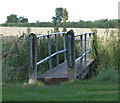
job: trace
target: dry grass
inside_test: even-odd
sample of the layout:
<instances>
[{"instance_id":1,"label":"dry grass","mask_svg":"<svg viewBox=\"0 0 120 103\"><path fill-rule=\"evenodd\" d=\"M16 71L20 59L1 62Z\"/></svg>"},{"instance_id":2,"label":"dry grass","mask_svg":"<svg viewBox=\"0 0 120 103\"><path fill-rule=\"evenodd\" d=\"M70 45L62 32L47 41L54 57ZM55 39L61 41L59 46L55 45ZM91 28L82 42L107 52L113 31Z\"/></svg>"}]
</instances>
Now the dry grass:
<instances>
[{"instance_id":1,"label":"dry grass","mask_svg":"<svg viewBox=\"0 0 120 103\"><path fill-rule=\"evenodd\" d=\"M3 36L14 36L22 34L23 32L26 33L27 29L27 27L0 27L0 34L3 34ZM44 34L48 33L48 30L50 32L54 30L52 27L31 27L31 32L39 34ZM71 29L73 29L74 30L76 34L87 32L91 32L91 29L89 28L67 28L67 31ZM106 35L103 35L105 31L104 27L103 29L99 28L96 30L98 30L98 34L97 32L98 36L100 36L104 37ZM62 30L62 28L59 28L60 33Z\"/></svg>"}]
</instances>

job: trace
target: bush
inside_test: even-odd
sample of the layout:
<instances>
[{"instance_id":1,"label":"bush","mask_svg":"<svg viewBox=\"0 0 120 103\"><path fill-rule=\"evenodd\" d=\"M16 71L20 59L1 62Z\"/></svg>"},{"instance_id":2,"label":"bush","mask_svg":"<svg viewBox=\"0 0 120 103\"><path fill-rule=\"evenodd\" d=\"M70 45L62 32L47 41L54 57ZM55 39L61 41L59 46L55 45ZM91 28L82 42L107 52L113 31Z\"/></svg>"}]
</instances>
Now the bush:
<instances>
[{"instance_id":1,"label":"bush","mask_svg":"<svg viewBox=\"0 0 120 103\"><path fill-rule=\"evenodd\" d=\"M3 82L12 82L10 81L15 82L26 81L28 76L27 74L28 72L28 56L29 58L28 53L28 41L27 36L24 32L23 35L22 35L19 37L15 36L17 37L3 37L2 53L3 59Z\"/></svg>"},{"instance_id":2,"label":"bush","mask_svg":"<svg viewBox=\"0 0 120 103\"><path fill-rule=\"evenodd\" d=\"M97 76L93 77L92 79L96 81L107 81L118 82L118 70L111 68L107 69L105 69L105 70L100 72Z\"/></svg>"},{"instance_id":3,"label":"bush","mask_svg":"<svg viewBox=\"0 0 120 103\"><path fill-rule=\"evenodd\" d=\"M93 69L97 69L94 71L98 73L101 71L105 69L114 68L114 69L118 69L118 53L119 55L118 50L118 37L117 32L118 32L117 28L116 30L111 30L108 28L107 27L104 33L104 36L102 37L98 37L97 34L97 29L92 29L93 32L95 32L95 34L93 38L93 45L92 43L93 49L93 57L95 58L95 62L97 66L98 67Z\"/></svg>"},{"instance_id":4,"label":"bush","mask_svg":"<svg viewBox=\"0 0 120 103\"><path fill-rule=\"evenodd\" d=\"M25 33L23 33L19 38L18 36L14 37L3 37L3 41L2 39L3 44L2 48L3 62L3 82L15 82L13 83L26 82L28 80L28 76L29 62L29 45L28 32ZM48 56L47 38L45 37L46 38L42 38L38 39L37 54L38 54L37 59L37 61L39 61L43 59ZM49 65L48 60L37 67L38 73L38 75L48 70L49 69ZM51 53L55 53L56 52L55 47L55 38L53 37L51 37ZM63 41L62 36L58 36L58 40L59 42L58 44L59 50L63 50ZM60 54L59 55L59 61L61 64L64 60L64 54L62 53ZM52 67L55 67L56 65L56 57L55 55L52 59Z\"/></svg>"}]
</instances>

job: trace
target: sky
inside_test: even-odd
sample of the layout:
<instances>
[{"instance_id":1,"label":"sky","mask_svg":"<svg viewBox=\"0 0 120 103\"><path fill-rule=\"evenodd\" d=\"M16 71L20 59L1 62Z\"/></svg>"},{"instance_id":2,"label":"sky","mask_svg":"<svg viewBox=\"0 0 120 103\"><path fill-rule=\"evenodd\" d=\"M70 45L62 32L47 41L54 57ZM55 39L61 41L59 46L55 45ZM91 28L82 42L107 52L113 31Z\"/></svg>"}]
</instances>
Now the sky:
<instances>
[{"instance_id":1,"label":"sky","mask_svg":"<svg viewBox=\"0 0 120 103\"><path fill-rule=\"evenodd\" d=\"M52 21L52 17L55 16L55 9L58 7L66 8L68 12L69 18L68 22L69 21L74 21L85 20L83 21L93 20L91 21L102 19L117 19L118 17L118 4L119 0L0 0L0 23L4 23L7 19L5 18L11 14L15 14L19 16L23 16L27 18L28 18L29 22L35 22L39 20L41 22L48 21Z\"/></svg>"}]
</instances>

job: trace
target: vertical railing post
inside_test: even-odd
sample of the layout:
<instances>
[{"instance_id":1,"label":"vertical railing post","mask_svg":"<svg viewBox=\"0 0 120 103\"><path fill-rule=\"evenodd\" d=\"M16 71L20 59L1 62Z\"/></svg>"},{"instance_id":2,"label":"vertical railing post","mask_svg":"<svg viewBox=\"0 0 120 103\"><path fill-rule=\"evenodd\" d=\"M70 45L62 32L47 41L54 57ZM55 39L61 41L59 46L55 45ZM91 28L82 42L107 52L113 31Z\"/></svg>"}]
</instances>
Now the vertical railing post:
<instances>
[{"instance_id":1,"label":"vertical railing post","mask_svg":"<svg viewBox=\"0 0 120 103\"><path fill-rule=\"evenodd\" d=\"M68 68L68 79L70 80L74 80L76 77L75 72L76 74L75 69L75 53L74 40L75 42L74 38L74 34L73 30L69 30L71 31L68 31L66 36L67 36L66 44L67 50L67 54Z\"/></svg>"},{"instance_id":2,"label":"vertical railing post","mask_svg":"<svg viewBox=\"0 0 120 103\"><path fill-rule=\"evenodd\" d=\"M58 52L58 37L55 33L55 40L56 52ZM59 54L57 54L56 57L57 65L59 65Z\"/></svg>"},{"instance_id":3,"label":"vertical railing post","mask_svg":"<svg viewBox=\"0 0 120 103\"><path fill-rule=\"evenodd\" d=\"M80 35L80 56L84 55L83 54L83 49L82 51L83 46L82 48L83 42L83 35ZM79 71L82 71L82 68L83 56L80 60L80 68L81 70Z\"/></svg>"},{"instance_id":4,"label":"vertical railing post","mask_svg":"<svg viewBox=\"0 0 120 103\"><path fill-rule=\"evenodd\" d=\"M84 52L85 54L84 59L84 63L86 69L86 38L87 34L85 32L84 39Z\"/></svg>"},{"instance_id":5,"label":"vertical railing post","mask_svg":"<svg viewBox=\"0 0 120 103\"><path fill-rule=\"evenodd\" d=\"M50 57L49 61L49 65L50 69L52 68L52 64L51 51L51 45L50 40L50 36L49 35L47 36L48 40L48 54Z\"/></svg>"},{"instance_id":6,"label":"vertical railing post","mask_svg":"<svg viewBox=\"0 0 120 103\"><path fill-rule=\"evenodd\" d=\"M30 33L29 38L30 42L30 46L29 51L30 49L29 53L30 51L29 56L30 60L29 71L29 84L34 84L36 82L37 78L37 68L36 64L37 60L37 39L35 34L34 33Z\"/></svg>"},{"instance_id":7,"label":"vertical railing post","mask_svg":"<svg viewBox=\"0 0 120 103\"><path fill-rule=\"evenodd\" d=\"M65 36L66 37L64 33L63 35L63 41L64 51L66 48L66 43L65 38L66 40ZM64 53L64 59L66 62L66 50Z\"/></svg>"},{"instance_id":8,"label":"vertical railing post","mask_svg":"<svg viewBox=\"0 0 120 103\"><path fill-rule=\"evenodd\" d=\"M91 44L92 46L91 41L91 32L89 35L89 49L92 49L92 47ZM90 59L92 59L92 50L90 53Z\"/></svg>"}]
</instances>

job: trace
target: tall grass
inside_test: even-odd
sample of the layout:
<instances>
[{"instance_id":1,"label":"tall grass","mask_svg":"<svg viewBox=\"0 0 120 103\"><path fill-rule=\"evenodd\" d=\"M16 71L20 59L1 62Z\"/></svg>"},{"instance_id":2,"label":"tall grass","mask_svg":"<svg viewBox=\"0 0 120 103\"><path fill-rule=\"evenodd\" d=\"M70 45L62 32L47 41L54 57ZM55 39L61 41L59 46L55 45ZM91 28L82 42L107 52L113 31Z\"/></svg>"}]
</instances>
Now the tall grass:
<instances>
[{"instance_id":1,"label":"tall grass","mask_svg":"<svg viewBox=\"0 0 120 103\"><path fill-rule=\"evenodd\" d=\"M16 82L25 81L27 80L28 66L29 62L28 64L28 56L29 58L28 53L28 41L26 33L23 33L20 37L16 36L17 37L10 36L12 37L3 37L2 42L3 46L2 44L2 53L3 63L3 67L2 72L3 70L3 82Z\"/></svg>"},{"instance_id":2,"label":"tall grass","mask_svg":"<svg viewBox=\"0 0 120 103\"><path fill-rule=\"evenodd\" d=\"M98 74L101 75L97 77L99 78L100 76L100 79L103 78L101 79L105 78L103 79L107 78L105 79L109 78L109 79L113 77L114 80L115 74L118 78L118 75L117 70L114 69L118 69L118 51L119 53L118 48L118 32L117 28L116 30L111 30L108 28L105 29L104 35L105 36L101 37L98 35L97 34L97 29L93 28L95 29L91 29L94 33L95 31L95 33L93 37L93 45L92 43L93 51L93 56L95 59L96 66L93 68L95 69L93 69L96 74L99 73L101 73L102 70L102 74Z\"/></svg>"},{"instance_id":3,"label":"tall grass","mask_svg":"<svg viewBox=\"0 0 120 103\"><path fill-rule=\"evenodd\" d=\"M16 36L17 37L10 36L12 37L3 37L2 42L3 45L2 46L3 65L3 82L13 82L15 83L24 82L28 80L28 76L29 62L29 41L28 37L29 32L28 29L26 33L22 33L20 37ZM46 37L44 37L39 39L38 38L37 47L37 61L39 61L43 59L48 56L48 42ZM49 62L47 61L37 67L38 72L38 76L39 75L44 72L48 70L49 68ZM55 53L56 52L55 45L55 38L53 37L51 37L51 42L50 40L51 46L51 53ZM57 37L59 42L58 44L58 48L59 50L63 50L63 40L61 35ZM60 54L59 55L59 63L62 63L64 60L64 54L62 53ZM52 67L55 67L56 65L56 57L55 55L52 59Z\"/></svg>"}]
</instances>

